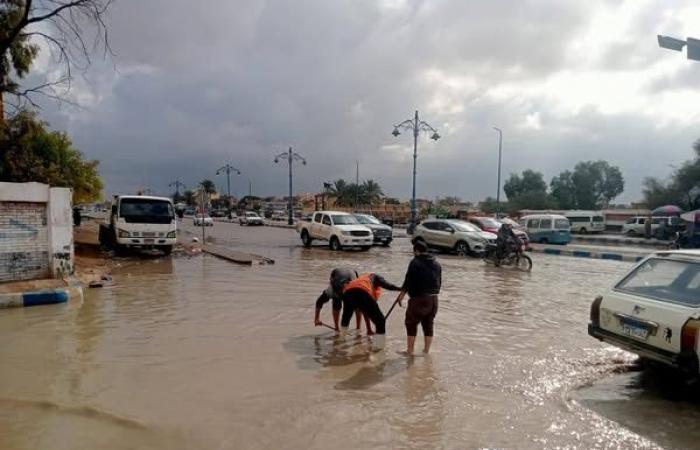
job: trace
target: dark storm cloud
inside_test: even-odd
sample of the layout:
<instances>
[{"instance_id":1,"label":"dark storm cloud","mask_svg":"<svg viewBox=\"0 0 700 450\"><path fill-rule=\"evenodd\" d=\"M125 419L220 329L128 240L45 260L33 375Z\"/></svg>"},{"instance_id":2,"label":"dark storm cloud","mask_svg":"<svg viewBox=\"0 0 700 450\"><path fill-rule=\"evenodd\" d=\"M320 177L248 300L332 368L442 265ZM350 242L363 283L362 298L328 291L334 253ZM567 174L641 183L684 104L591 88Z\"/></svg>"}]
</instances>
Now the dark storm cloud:
<instances>
[{"instance_id":1,"label":"dark storm cloud","mask_svg":"<svg viewBox=\"0 0 700 450\"><path fill-rule=\"evenodd\" d=\"M591 3L551 1L329 1L325 0L192 2L183 0L121 1L116 1L109 24L118 72L108 63L92 67L89 86L77 85L73 92L86 103L84 110L44 108L52 125L68 128L77 145L90 157L99 159L109 192L132 191L146 184L163 194L176 177L191 185L208 176L224 187L226 181L213 172L228 161L245 172L232 180L237 195L246 189L250 178L256 194L285 194L287 169L273 164L272 156L292 146L309 159L309 166L296 168L296 188L300 191L317 191L325 180L354 177L356 159L360 161L361 178L376 178L389 194L407 199L410 193L411 137L405 134L396 139L390 134L393 124L410 117L417 107L426 121L441 129L444 138L435 143L425 138L420 141L419 192L424 197L455 194L475 201L495 192L495 124L505 128L505 173L531 167L543 169L548 178L583 158L605 158L619 164L633 176L628 199L636 198L642 176L667 172L644 167L624 146L633 145L652 152L672 141L679 157L693 139L676 129L670 136L654 130L646 118L631 116L608 117L592 109L566 116L557 111L550 98L525 92L497 101L489 91L504 82L535 83L571 64L570 46L590 24ZM611 48L597 65L614 67L621 59L617 54L639 55L630 64L647 59L648 49L624 41L619 48ZM640 15L632 29L644 31L655 20L646 13ZM530 130L521 124L533 113L543 125ZM662 157L647 160L665 166Z\"/></svg>"}]
</instances>

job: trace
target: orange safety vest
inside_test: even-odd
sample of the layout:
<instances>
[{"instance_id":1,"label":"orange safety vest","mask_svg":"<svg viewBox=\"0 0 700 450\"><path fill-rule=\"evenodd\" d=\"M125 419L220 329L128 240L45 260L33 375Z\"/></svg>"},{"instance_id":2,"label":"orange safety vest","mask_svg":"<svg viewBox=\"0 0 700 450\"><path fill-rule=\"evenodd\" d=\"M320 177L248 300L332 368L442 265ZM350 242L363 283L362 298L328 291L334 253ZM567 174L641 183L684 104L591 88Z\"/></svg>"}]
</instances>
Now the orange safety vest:
<instances>
[{"instance_id":1,"label":"orange safety vest","mask_svg":"<svg viewBox=\"0 0 700 450\"><path fill-rule=\"evenodd\" d=\"M360 289L369 295L373 300L378 301L381 295L382 290L380 286L374 287L373 282L372 274L367 273L361 275L357 278L351 281L347 284L343 290L343 293L346 293L351 290L356 289Z\"/></svg>"}]
</instances>

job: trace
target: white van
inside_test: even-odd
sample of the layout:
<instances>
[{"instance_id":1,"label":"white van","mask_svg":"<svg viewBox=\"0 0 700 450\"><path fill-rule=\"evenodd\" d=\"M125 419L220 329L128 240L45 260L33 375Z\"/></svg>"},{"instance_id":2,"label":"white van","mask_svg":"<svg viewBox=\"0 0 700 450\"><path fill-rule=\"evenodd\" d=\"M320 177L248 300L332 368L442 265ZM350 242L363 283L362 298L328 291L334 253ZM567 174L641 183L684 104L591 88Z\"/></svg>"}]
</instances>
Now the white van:
<instances>
[{"instance_id":1,"label":"white van","mask_svg":"<svg viewBox=\"0 0 700 450\"><path fill-rule=\"evenodd\" d=\"M605 231L605 219L603 213L600 211L570 211L564 214L569 221L571 226L571 232L585 234L593 232L601 232Z\"/></svg>"},{"instance_id":2,"label":"white van","mask_svg":"<svg viewBox=\"0 0 700 450\"><path fill-rule=\"evenodd\" d=\"M550 214L539 214L537 215L530 215L522 217L519 222L525 227L531 242L547 244L568 244L571 240L570 225L569 221L565 216Z\"/></svg>"}]
</instances>

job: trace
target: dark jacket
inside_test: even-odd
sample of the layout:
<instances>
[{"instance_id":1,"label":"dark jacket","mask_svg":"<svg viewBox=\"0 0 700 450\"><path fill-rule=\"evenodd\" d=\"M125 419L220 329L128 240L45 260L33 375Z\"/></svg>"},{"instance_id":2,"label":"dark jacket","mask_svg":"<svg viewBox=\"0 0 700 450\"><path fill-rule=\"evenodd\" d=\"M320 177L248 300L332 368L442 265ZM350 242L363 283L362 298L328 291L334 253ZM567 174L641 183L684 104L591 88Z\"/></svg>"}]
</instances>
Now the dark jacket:
<instances>
[{"instance_id":1,"label":"dark jacket","mask_svg":"<svg viewBox=\"0 0 700 450\"><path fill-rule=\"evenodd\" d=\"M433 256L428 254L423 254L413 258L409 265L404 282L403 287L411 298L429 295L435 295L439 294L441 287L441 266Z\"/></svg>"}]
</instances>

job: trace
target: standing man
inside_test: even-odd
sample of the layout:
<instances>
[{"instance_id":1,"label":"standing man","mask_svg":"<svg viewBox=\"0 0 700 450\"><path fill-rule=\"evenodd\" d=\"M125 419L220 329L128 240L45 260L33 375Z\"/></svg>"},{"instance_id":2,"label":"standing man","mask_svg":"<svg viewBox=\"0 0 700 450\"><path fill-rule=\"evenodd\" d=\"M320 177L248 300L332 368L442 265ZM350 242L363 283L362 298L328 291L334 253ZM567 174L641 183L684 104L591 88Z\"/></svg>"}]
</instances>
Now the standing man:
<instances>
[{"instance_id":1,"label":"standing man","mask_svg":"<svg viewBox=\"0 0 700 450\"><path fill-rule=\"evenodd\" d=\"M433 256L428 253L428 248L424 241L418 240L414 242L414 257L408 268L402 290L398 299L399 305L402 305L402 300L407 292L409 296L409 301L405 317L405 323L407 334L407 342L406 355L413 355L418 323L422 327L424 338L424 354L428 354L432 343L433 335L434 319L438 309L438 297L441 287L441 266Z\"/></svg>"},{"instance_id":2,"label":"standing man","mask_svg":"<svg viewBox=\"0 0 700 450\"><path fill-rule=\"evenodd\" d=\"M345 330L348 327L353 310L358 309L374 324L376 334L373 339L373 350L383 350L385 343L385 317L378 305L378 301L381 295L382 288L399 292L401 288L390 283L378 274L372 273L366 273L359 276L346 284L343 290L343 299L345 303L341 323L341 329Z\"/></svg>"},{"instance_id":3,"label":"standing man","mask_svg":"<svg viewBox=\"0 0 700 450\"><path fill-rule=\"evenodd\" d=\"M321 293L316 302L314 321L315 326L321 326L320 313L324 304L332 299L332 312L335 329L339 332L339 320L341 308L343 305L342 298L343 287L349 282L357 278L358 274L354 269L344 268L336 268L331 273L329 286ZM358 309L356 312L356 326L359 331L361 326L362 314ZM368 335L372 335L373 333L369 319L365 316L365 321ZM350 308L345 304L346 309Z\"/></svg>"}]
</instances>

